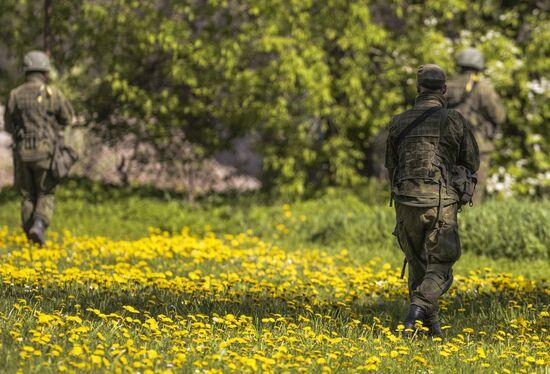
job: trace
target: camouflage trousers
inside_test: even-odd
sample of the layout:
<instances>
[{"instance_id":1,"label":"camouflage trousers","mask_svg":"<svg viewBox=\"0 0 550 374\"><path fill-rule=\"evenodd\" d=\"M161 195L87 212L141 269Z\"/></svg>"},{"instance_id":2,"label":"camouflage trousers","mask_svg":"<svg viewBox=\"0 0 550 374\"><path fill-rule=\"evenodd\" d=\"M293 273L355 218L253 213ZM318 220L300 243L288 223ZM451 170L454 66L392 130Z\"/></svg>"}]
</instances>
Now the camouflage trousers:
<instances>
[{"instance_id":1,"label":"camouflage trousers","mask_svg":"<svg viewBox=\"0 0 550 374\"><path fill-rule=\"evenodd\" d=\"M486 193L487 181L489 174L490 165L490 161L491 157L489 152L480 152L479 159L480 157L480 164L479 168L477 172L478 181L476 187L473 199L474 203L480 203L484 200Z\"/></svg>"},{"instance_id":2,"label":"camouflage trousers","mask_svg":"<svg viewBox=\"0 0 550 374\"><path fill-rule=\"evenodd\" d=\"M399 243L405 255L409 268L408 284L411 303L424 309L429 319L436 320L439 307L438 299L449 289L453 281L452 270L453 265L459 258L461 254L461 246L458 232L457 217L458 207L456 203L443 207L438 221L438 207L413 207L400 204L396 204L396 215L397 223L396 232Z\"/></svg>"},{"instance_id":3,"label":"camouflage trousers","mask_svg":"<svg viewBox=\"0 0 550 374\"><path fill-rule=\"evenodd\" d=\"M14 163L14 182L15 186L19 191L23 198L21 208L23 230L28 231L37 217L42 219L49 226L53 215L55 203L55 192L58 182L54 179L49 170L51 159L38 160L40 161L26 162L17 159Z\"/></svg>"}]
</instances>

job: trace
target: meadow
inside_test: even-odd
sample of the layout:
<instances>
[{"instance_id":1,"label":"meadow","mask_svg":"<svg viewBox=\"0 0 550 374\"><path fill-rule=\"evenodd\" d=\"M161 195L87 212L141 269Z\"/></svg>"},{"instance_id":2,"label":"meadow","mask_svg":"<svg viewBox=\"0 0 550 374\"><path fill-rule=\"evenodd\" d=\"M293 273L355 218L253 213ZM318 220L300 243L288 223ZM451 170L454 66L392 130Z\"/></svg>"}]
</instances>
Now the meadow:
<instances>
[{"instance_id":1,"label":"meadow","mask_svg":"<svg viewBox=\"0 0 550 374\"><path fill-rule=\"evenodd\" d=\"M18 197L11 189L0 192L0 277L2 281L0 308L0 366L11 372L115 371L122 372L280 372L293 371L316 372L378 371L383 372L546 372L550 366L549 342L550 314L549 292L550 205L549 201L494 200L460 213L464 251L455 271L455 283L442 302L442 320L447 338L430 340L418 332L414 338L402 336L399 322L407 308L406 284L400 277L402 255L392 236L393 210L385 205L383 188L370 184L357 191L333 190L294 204L257 195L210 196L191 203L177 195L154 191L112 188L74 180L61 189L56 217L45 248L31 246L18 228Z\"/></svg>"}]
</instances>

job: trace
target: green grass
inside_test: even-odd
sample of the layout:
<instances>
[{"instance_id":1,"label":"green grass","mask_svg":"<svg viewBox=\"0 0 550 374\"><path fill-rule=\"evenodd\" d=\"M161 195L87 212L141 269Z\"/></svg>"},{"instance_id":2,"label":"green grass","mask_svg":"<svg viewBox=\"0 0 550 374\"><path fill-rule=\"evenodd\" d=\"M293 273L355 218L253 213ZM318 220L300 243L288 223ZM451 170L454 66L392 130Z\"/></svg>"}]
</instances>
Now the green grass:
<instances>
[{"instance_id":1,"label":"green grass","mask_svg":"<svg viewBox=\"0 0 550 374\"><path fill-rule=\"evenodd\" d=\"M191 204L181 196L143 190L109 188L91 183L74 181L60 188L57 211L51 231L61 233L65 230L84 237L65 237L42 249L30 248L12 233L19 224L18 195L10 189L0 192L0 227L9 226L8 231L0 231L0 276L4 285L0 293L0 365L7 371L39 372L121 370L138 371L185 370L260 371L305 369L319 373L324 366L340 372L374 369L386 372L405 371L464 372L543 371L548 364L548 278L550 271L547 254L548 230L544 225L550 205L547 201L495 201L464 211L462 218L464 253L455 269L456 282L443 300L443 324L450 326L446 342L403 339L395 330L407 307L406 284L398 276L403 257L391 233L394 223L393 210L384 203L382 190L369 185L360 193L342 190L330 191L308 200L287 204L261 195L209 196ZM159 228L173 235L149 234L150 227ZM202 238L211 230L224 239ZM224 235L248 232L248 237ZM191 234L179 234L187 226Z\"/></svg>"},{"instance_id":2,"label":"green grass","mask_svg":"<svg viewBox=\"0 0 550 374\"><path fill-rule=\"evenodd\" d=\"M72 181L61 188L58 194L56 213L51 230L61 232L66 229L77 235L105 236L116 239L136 239L147 235L149 228L158 228L170 232L180 232L183 227L188 227L192 233L201 235L209 229L218 234L249 232L268 241L290 249L319 248L329 253L336 253L346 248L354 260L364 263L376 256L397 267L403 259L392 233L395 221L393 208L387 207L385 187L371 182L362 189L354 191L341 190L329 191L320 196L290 204L268 198L260 193L239 195L212 195L191 203L181 195L145 189L115 188L85 181ZM467 207L460 216L463 256L456 266L458 273L482 267L540 278L549 278L550 268L547 264L550 257L550 201L509 200L505 201L491 201L481 206ZM0 226L18 227L19 223L19 199L16 192L8 189L0 193Z\"/></svg>"}]
</instances>

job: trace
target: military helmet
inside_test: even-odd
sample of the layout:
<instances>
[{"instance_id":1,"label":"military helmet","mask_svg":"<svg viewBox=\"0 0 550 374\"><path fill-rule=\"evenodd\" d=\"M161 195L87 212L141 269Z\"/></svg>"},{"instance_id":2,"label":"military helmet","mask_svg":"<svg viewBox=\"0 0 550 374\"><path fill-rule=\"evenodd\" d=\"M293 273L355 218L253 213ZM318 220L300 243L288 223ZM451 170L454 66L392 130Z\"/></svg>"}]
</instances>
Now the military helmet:
<instances>
[{"instance_id":1,"label":"military helmet","mask_svg":"<svg viewBox=\"0 0 550 374\"><path fill-rule=\"evenodd\" d=\"M419 66L417 74L417 81L419 85L431 89L439 89L445 86L446 79L446 75L443 69L439 66L435 64L427 64Z\"/></svg>"},{"instance_id":2,"label":"military helmet","mask_svg":"<svg viewBox=\"0 0 550 374\"><path fill-rule=\"evenodd\" d=\"M27 53L24 57L23 62L23 70L26 72L38 71L41 72L48 72L50 69L50 61L48 56L44 52L40 51L32 51Z\"/></svg>"},{"instance_id":3,"label":"military helmet","mask_svg":"<svg viewBox=\"0 0 550 374\"><path fill-rule=\"evenodd\" d=\"M456 57L456 64L461 67L471 68L482 71L485 67L485 63L483 55L480 51L474 48L466 48L458 53Z\"/></svg>"}]
</instances>

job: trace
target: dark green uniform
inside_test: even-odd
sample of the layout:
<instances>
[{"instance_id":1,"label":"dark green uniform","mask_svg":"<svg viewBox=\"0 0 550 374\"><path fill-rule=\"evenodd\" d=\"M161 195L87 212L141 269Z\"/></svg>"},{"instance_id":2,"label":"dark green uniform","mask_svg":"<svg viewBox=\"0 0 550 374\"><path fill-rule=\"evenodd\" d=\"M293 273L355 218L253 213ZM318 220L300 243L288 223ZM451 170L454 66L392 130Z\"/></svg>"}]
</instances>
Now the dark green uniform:
<instances>
[{"instance_id":1,"label":"dark green uniform","mask_svg":"<svg viewBox=\"0 0 550 374\"><path fill-rule=\"evenodd\" d=\"M13 90L10 94L5 114L5 123L7 131L12 135L14 142L15 185L19 190L23 198L22 205L22 219L24 231L28 231L36 218L41 219L47 226L51 221L54 209L55 191L58 181L54 179L49 171L52 160L54 145L61 135L60 131L72 122L72 107L59 90L46 85L45 74L38 72L32 72L27 75L25 83Z\"/></svg>"},{"instance_id":2,"label":"dark green uniform","mask_svg":"<svg viewBox=\"0 0 550 374\"><path fill-rule=\"evenodd\" d=\"M495 137L506 118L506 112L500 98L489 81L483 78L471 67L472 71L467 71L455 77L448 82L447 95L449 107L453 108L460 112L468 121L472 127L480 152L480 167L478 173L478 183L474 200L481 201L483 197L486 187L486 183L490 166L490 155L495 150L494 143Z\"/></svg>"},{"instance_id":3,"label":"dark green uniform","mask_svg":"<svg viewBox=\"0 0 550 374\"><path fill-rule=\"evenodd\" d=\"M431 93L419 94L413 108L394 117L390 122L387 143L385 164L392 178L392 188L396 204L396 234L409 266L409 291L412 305L416 305L424 310L429 321L437 321L438 298L448 290L452 282L452 267L460 256L461 251L457 220L458 204L458 192L449 184L450 170L455 166L460 165L475 173L479 166L479 156L478 149L474 136L466 119L458 111L445 109L446 100L443 94ZM438 112L428 117L411 131L408 135L400 140L400 135L408 125L428 109L435 107L441 108Z\"/></svg>"}]
</instances>

